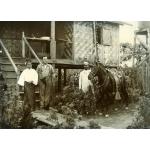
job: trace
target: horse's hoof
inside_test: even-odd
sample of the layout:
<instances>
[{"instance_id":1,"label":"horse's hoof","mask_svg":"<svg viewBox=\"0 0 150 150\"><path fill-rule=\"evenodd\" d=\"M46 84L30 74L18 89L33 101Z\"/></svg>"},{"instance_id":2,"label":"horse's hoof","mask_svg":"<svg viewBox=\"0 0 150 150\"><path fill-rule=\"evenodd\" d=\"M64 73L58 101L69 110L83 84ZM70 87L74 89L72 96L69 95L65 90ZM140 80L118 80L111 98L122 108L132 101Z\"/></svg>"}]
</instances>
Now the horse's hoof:
<instances>
[{"instance_id":1,"label":"horse's hoof","mask_svg":"<svg viewBox=\"0 0 150 150\"><path fill-rule=\"evenodd\" d=\"M128 110L130 108L126 107L125 106L125 110Z\"/></svg>"},{"instance_id":2,"label":"horse's hoof","mask_svg":"<svg viewBox=\"0 0 150 150\"><path fill-rule=\"evenodd\" d=\"M110 116L107 114L104 116L107 118Z\"/></svg>"},{"instance_id":3,"label":"horse's hoof","mask_svg":"<svg viewBox=\"0 0 150 150\"><path fill-rule=\"evenodd\" d=\"M99 116L102 116L103 114L104 113L99 113Z\"/></svg>"}]
</instances>

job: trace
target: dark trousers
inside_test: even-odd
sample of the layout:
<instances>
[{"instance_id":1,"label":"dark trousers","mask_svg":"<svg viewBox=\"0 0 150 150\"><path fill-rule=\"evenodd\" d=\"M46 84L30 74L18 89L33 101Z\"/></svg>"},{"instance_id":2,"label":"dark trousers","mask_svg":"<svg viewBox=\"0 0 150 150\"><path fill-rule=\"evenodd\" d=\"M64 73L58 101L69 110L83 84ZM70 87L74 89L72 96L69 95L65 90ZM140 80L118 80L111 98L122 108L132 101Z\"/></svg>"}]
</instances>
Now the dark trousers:
<instances>
[{"instance_id":1,"label":"dark trousers","mask_svg":"<svg viewBox=\"0 0 150 150\"><path fill-rule=\"evenodd\" d=\"M34 110L35 110L35 85L32 83L25 82L24 85L24 111L26 112L30 112Z\"/></svg>"},{"instance_id":2,"label":"dark trousers","mask_svg":"<svg viewBox=\"0 0 150 150\"><path fill-rule=\"evenodd\" d=\"M53 86L52 77L47 77L43 79L40 79L39 81L40 95L41 100L40 103L41 107L45 109L49 109L49 108L52 103L53 95L54 95L53 91L54 93Z\"/></svg>"}]
</instances>

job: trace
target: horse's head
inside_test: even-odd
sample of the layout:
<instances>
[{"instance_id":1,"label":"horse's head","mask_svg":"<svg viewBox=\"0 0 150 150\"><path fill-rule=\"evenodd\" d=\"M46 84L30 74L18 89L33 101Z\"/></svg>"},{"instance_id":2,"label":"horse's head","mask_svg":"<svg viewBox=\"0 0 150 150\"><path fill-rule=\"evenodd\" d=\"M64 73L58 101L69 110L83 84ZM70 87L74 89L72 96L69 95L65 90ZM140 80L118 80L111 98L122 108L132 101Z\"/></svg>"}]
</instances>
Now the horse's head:
<instances>
[{"instance_id":1,"label":"horse's head","mask_svg":"<svg viewBox=\"0 0 150 150\"><path fill-rule=\"evenodd\" d=\"M91 69L91 71L88 77L89 80L93 80L94 78L95 77L97 76L100 80L103 76L104 75L105 75L106 70L104 65L101 63L96 63Z\"/></svg>"},{"instance_id":2,"label":"horse's head","mask_svg":"<svg viewBox=\"0 0 150 150\"><path fill-rule=\"evenodd\" d=\"M98 75L98 70L99 72L97 65L94 65L91 69L91 71L88 76L88 79L91 80L96 76Z\"/></svg>"}]
</instances>

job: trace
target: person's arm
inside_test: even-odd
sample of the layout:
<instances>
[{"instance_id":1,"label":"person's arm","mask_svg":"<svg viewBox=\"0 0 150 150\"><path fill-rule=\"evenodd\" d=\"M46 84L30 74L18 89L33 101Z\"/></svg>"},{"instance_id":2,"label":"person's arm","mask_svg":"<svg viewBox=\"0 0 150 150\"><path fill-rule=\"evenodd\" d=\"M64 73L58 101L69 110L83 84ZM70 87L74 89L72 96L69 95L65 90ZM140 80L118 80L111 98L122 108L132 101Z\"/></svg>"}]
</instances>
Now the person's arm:
<instances>
[{"instance_id":1,"label":"person's arm","mask_svg":"<svg viewBox=\"0 0 150 150\"><path fill-rule=\"evenodd\" d=\"M33 84L36 85L38 84L38 73L35 71L34 70L34 74L33 78L34 76L33 80Z\"/></svg>"},{"instance_id":2,"label":"person's arm","mask_svg":"<svg viewBox=\"0 0 150 150\"><path fill-rule=\"evenodd\" d=\"M17 84L21 86L24 86L24 77L25 71L23 71L20 76L18 81Z\"/></svg>"},{"instance_id":3,"label":"person's arm","mask_svg":"<svg viewBox=\"0 0 150 150\"><path fill-rule=\"evenodd\" d=\"M39 72L40 65L38 65L36 70L37 72L38 74Z\"/></svg>"}]
</instances>

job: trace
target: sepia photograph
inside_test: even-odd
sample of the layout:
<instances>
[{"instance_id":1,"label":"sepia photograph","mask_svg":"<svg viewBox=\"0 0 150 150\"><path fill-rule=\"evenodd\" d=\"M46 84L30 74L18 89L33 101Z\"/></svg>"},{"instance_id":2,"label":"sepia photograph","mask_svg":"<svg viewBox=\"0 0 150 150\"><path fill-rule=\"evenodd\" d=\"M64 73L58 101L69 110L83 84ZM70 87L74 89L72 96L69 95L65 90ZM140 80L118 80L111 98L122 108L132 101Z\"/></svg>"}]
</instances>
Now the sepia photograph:
<instances>
[{"instance_id":1,"label":"sepia photograph","mask_svg":"<svg viewBox=\"0 0 150 150\"><path fill-rule=\"evenodd\" d=\"M149 129L150 127L150 46L150 21L0 21L0 129Z\"/></svg>"}]
</instances>

